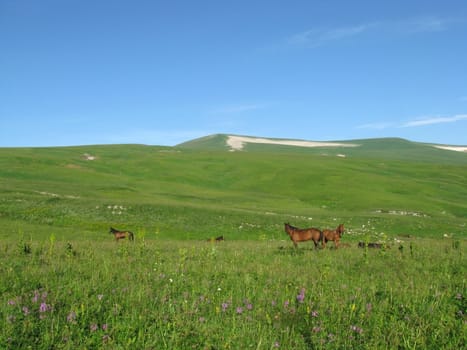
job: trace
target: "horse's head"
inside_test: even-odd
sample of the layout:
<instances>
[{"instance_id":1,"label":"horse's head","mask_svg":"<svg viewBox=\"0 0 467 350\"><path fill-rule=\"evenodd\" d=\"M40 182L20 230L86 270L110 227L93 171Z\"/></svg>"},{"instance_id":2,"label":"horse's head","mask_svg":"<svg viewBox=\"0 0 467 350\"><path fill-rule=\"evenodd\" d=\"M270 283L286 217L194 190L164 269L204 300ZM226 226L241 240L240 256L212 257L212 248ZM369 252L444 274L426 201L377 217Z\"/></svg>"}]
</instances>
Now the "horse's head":
<instances>
[{"instance_id":1,"label":"horse's head","mask_svg":"<svg viewBox=\"0 0 467 350\"><path fill-rule=\"evenodd\" d=\"M342 224L341 223L338 227L337 232L339 235L340 237L344 232L344 225Z\"/></svg>"}]
</instances>

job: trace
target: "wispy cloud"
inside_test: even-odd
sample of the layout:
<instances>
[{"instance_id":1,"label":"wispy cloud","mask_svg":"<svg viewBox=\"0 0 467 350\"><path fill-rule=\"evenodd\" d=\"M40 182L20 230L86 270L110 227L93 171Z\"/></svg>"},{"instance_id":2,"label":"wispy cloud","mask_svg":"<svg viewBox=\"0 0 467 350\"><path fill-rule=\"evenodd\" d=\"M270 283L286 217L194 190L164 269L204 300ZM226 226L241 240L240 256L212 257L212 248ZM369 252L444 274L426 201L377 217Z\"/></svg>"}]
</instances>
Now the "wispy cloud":
<instances>
[{"instance_id":1,"label":"wispy cloud","mask_svg":"<svg viewBox=\"0 0 467 350\"><path fill-rule=\"evenodd\" d=\"M427 117L418 119L405 123L400 127L417 127L421 126L437 124L452 123L463 120L467 120L467 115L454 115L456 116L444 117Z\"/></svg>"},{"instance_id":2,"label":"wispy cloud","mask_svg":"<svg viewBox=\"0 0 467 350\"><path fill-rule=\"evenodd\" d=\"M369 22L351 26L346 26L330 28L314 28L291 35L286 41L289 46L314 48L329 43L349 38L360 36L364 34L374 33L413 34L420 33L439 32L448 30L452 24L464 21L434 16L425 16L399 20L390 20Z\"/></svg>"},{"instance_id":3,"label":"wispy cloud","mask_svg":"<svg viewBox=\"0 0 467 350\"><path fill-rule=\"evenodd\" d=\"M364 124L356 126L355 129L383 130L387 129L404 128L412 128L438 124L453 123L458 122L463 120L467 120L467 114L462 114L461 115L447 116L438 116L418 118L405 122L377 122Z\"/></svg>"},{"instance_id":4,"label":"wispy cloud","mask_svg":"<svg viewBox=\"0 0 467 350\"><path fill-rule=\"evenodd\" d=\"M423 17L418 17L405 20L390 22L387 23L391 28L400 32L409 33L438 32L448 30L450 25L458 21L453 19L437 17L435 16L425 16Z\"/></svg>"},{"instance_id":5,"label":"wispy cloud","mask_svg":"<svg viewBox=\"0 0 467 350\"><path fill-rule=\"evenodd\" d=\"M287 39L288 44L292 46L296 46L315 47L320 46L328 42L335 41L359 35L363 33L369 29L372 25L359 25L357 26L341 27L337 28L325 29L313 29L298 33L293 35Z\"/></svg>"}]
</instances>

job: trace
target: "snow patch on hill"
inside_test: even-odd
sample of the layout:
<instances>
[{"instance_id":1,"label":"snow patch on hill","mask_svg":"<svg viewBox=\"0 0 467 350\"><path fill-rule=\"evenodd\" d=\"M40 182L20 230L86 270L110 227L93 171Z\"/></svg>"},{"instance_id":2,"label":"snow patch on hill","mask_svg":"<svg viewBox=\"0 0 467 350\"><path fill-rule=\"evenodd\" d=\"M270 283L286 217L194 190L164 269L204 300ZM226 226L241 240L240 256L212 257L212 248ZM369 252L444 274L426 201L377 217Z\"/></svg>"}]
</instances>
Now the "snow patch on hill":
<instances>
[{"instance_id":1,"label":"snow patch on hill","mask_svg":"<svg viewBox=\"0 0 467 350\"><path fill-rule=\"evenodd\" d=\"M434 147L441 149L454 151L461 152L467 152L467 147L465 146L445 146L435 145Z\"/></svg>"},{"instance_id":2,"label":"snow patch on hill","mask_svg":"<svg viewBox=\"0 0 467 350\"><path fill-rule=\"evenodd\" d=\"M229 136L228 135L227 144L231 149L233 151L242 150L246 142L247 143L269 144L278 145L283 145L303 147L356 147L360 145L356 144L347 143L329 142L317 142L313 141L291 140L284 140L261 138L257 138L242 136L231 136L233 135Z\"/></svg>"}]
</instances>

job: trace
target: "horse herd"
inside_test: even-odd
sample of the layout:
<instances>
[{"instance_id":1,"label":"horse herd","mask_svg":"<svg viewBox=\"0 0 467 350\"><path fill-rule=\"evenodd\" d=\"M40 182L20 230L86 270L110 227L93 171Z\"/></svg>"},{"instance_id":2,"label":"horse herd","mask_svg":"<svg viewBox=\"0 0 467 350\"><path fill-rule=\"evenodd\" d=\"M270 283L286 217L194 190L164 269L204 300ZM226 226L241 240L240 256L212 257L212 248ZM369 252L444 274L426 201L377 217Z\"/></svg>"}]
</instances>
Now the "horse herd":
<instances>
[{"instance_id":1,"label":"horse herd","mask_svg":"<svg viewBox=\"0 0 467 350\"><path fill-rule=\"evenodd\" d=\"M297 243L312 240L316 248L318 247L318 243L321 242L322 248L325 248L328 241L334 241L335 248L338 248L340 239L344 231L344 225L340 224L335 230L328 229L320 230L314 227L302 229L293 226L288 223L285 223L285 230L293 242L294 246L298 247ZM121 239L129 238L127 240L134 241L134 234L130 231L123 231L110 227L109 233L113 234L117 242ZM225 240L223 236L220 236L215 239L216 242Z\"/></svg>"},{"instance_id":2,"label":"horse herd","mask_svg":"<svg viewBox=\"0 0 467 350\"><path fill-rule=\"evenodd\" d=\"M338 248L341 237L344 232L344 225L340 224L336 229L326 229L322 230L312 227L303 229L295 227L285 222L285 231L289 236L296 248L299 248L297 243L312 240L317 250L318 245L321 241L321 248L324 249L329 241L333 241L336 249ZM134 241L134 233L130 231L121 231L112 227L110 227L109 233L113 234L117 243L120 239L124 239L126 238L131 241ZM358 245L359 248L376 248L378 249L389 248L388 246L381 243L359 242ZM209 242L221 242L225 240L223 235L215 238L206 239ZM401 249L402 245L399 249Z\"/></svg>"},{"instance_id":3,"label":"horse herd","mask_svg":"<svg viewBox=\"0 0 467 350\"><path fill-rule=\"evenodd\" d=\"M340 224L335 230L327 229L321 230L313 227L309 228L301 229L293 226L288 223L285 223L285 230L294 244L295 248L297 248L297 243L311 240L314 242L315 248L318 248L318 243L321 242L321 246L324 250L328 241L334 241L335 248L338 248L340 239L344 231L344 225Z\"/></svg>"}]
</instances>

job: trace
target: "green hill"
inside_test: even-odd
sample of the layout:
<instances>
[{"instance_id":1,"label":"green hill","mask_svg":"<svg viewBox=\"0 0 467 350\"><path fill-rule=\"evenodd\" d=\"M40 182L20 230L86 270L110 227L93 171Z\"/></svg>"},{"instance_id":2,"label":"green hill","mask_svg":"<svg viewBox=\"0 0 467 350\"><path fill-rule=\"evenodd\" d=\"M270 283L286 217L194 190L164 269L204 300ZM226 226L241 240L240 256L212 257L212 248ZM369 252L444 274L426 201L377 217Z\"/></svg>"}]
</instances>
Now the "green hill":
<instances>
[{"instance_id":1,"label":"green hill","mask_svg":"<svg viewBox=\"0 0 467 350\"><path fill-rule=\"evenodd\" d=\"M273 144L273 142L308 142L304 140L293 140L268 138L272 143L263 143L245 142L241 151L247 152L292 153L305 153L310 154L335 156L339 155L348 157L349 156L363 158L375 158L412 161L417 162L421 161L435 163L467 164L467 156L466 152L457 152L440 149L435 147L436 145L414 142L398 138L367 139L344 141L332 141L329 143L338 143L348 147L334 147L325 146L309 147L280 144ZM219 150L232 151L232 148L227 144L227 140L232 135L219 134L215 134L193 140L177 145L178 148L197 150ZM245 138L256 139L254 137L244 136L239 136Z\"/></svg>"},{"instance_id":2,"label":"green hill","mask_svg":"<svg viewBox=\"0 0 467 350\"><path fill-rule=\"evenodd\" d=\"M432 146L398 139L362 140L343 141L339 143L359 144L359 147L327 147L311 148L281 145L247 143L241 151L231 152L226 143L228 135L213 135L172 147L133 145L119 145L43 148L0 148L0 223L3 227L0 238L57 236L65 239L72 236L99 240L108 239L108 226L135 230L138 236L187 239L205 239L220 235L233 239L286 239L282 224L287 221L297 226L335 227L342 222L346 225L349 240L361 239L361 235L386 234L390 236L405 235L466 237L467 201L467 154L437 149Z\"/></svg>"}]
</instances>

